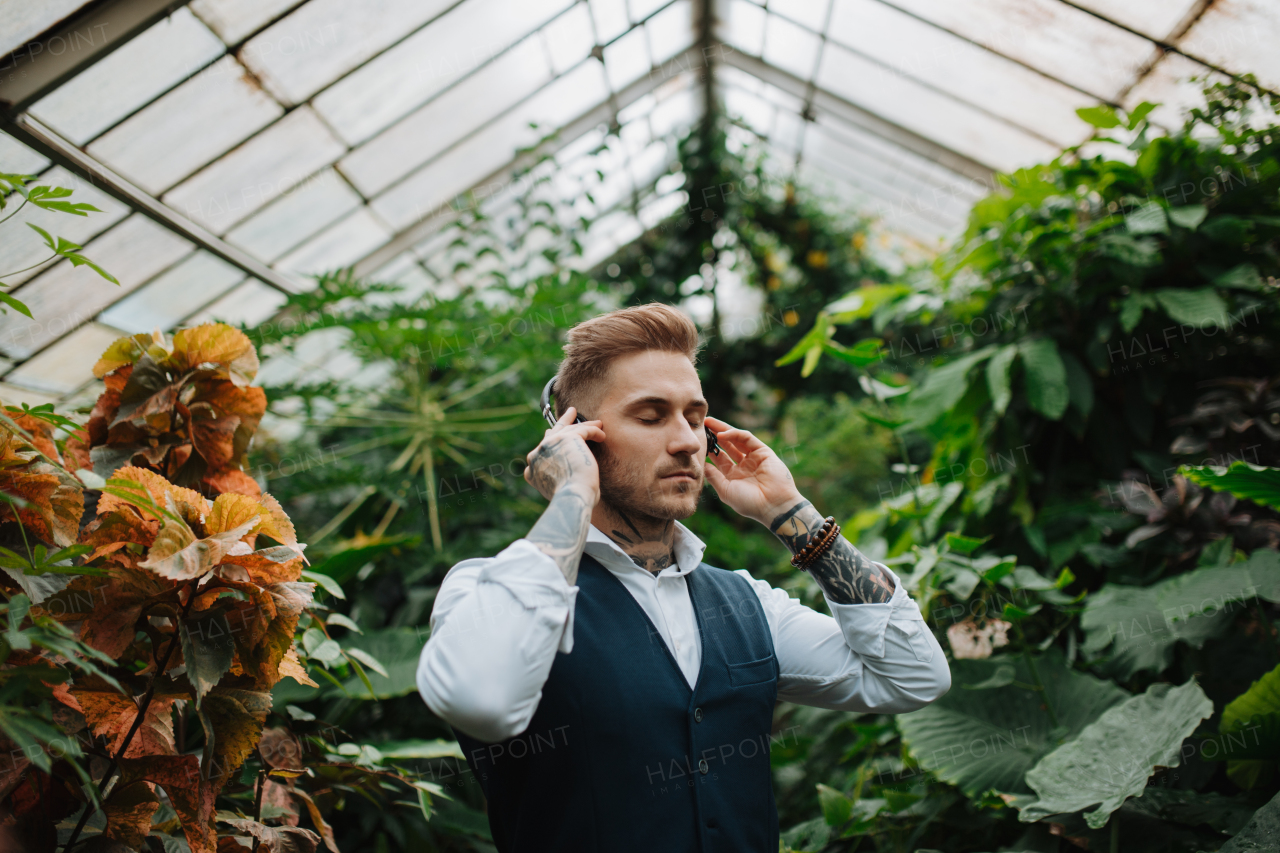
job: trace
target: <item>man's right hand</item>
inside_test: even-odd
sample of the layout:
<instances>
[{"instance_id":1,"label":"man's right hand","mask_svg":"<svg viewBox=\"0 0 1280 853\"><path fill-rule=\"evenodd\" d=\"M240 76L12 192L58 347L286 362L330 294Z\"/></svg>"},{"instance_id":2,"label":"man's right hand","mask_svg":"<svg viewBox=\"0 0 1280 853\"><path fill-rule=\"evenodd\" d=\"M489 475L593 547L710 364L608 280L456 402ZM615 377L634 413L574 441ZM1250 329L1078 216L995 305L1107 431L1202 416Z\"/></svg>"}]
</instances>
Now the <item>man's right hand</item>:
<instances>
[{"instance_id":1,"label":"man's right hand","mask_svg":"<svg viewBox=\"0 0 1280 853\"><path fill-rule=\"evenodd\" d=\"M527 466L524 472L524 478L549 500L562 489L569 488L589 499L592 507L598 502L600 493L599 472L596 460L587 444L587 440L603 441L605 437L600 420L592 420L574 424L575 408L570 406L558 420L556 425L546 430L543 441L526 456Z\"/></svg>"}]
</instances>

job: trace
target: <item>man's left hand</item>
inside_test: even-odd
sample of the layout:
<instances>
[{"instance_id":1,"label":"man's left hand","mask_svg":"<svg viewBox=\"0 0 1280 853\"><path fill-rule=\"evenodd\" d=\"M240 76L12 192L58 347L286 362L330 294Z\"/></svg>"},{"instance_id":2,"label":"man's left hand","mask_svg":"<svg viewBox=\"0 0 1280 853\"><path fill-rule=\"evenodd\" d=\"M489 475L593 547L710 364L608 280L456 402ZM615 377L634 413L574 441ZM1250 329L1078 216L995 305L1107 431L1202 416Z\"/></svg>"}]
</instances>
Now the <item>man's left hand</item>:
<instances>
[{"instance_id":1,"label":"man's left hand","mask_svg":"<svg viewBox=\"0 0 1280 853\"><path fill-rule=\"evenodd\" d=\"M768 526L777 515L803 500L788 469L776 453L748 431L735 428L709 415L705 420L715 434L722 452L704 464L707 478L720 498L739 514Z\"/></svg>"}]
</instances>

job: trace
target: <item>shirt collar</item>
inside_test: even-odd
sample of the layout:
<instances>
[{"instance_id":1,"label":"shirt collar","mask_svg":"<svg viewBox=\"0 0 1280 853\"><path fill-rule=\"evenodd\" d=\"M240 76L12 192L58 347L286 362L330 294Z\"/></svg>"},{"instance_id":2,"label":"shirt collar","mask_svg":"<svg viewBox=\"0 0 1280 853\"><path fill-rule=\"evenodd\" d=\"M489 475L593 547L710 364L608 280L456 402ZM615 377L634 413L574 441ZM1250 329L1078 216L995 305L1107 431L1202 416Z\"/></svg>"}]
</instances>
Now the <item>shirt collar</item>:
<instances>
[{"instance_id":1,"label":"shirt collar","mask_svg":"<svg viewBox=\"0 0 1280 853\"><path fill-rule=\"evenodd\" d=\"M689 574L701 563L707 545L679 521L675 521L674 549L676 558L676 565L670 566L658 573L655 577L681 576ZM620 546L597 528L594 524L590 524L584 551L615 572L623 570L634 570L649 575L647 570L635 564Z\"/></svg>"}]
</instances>

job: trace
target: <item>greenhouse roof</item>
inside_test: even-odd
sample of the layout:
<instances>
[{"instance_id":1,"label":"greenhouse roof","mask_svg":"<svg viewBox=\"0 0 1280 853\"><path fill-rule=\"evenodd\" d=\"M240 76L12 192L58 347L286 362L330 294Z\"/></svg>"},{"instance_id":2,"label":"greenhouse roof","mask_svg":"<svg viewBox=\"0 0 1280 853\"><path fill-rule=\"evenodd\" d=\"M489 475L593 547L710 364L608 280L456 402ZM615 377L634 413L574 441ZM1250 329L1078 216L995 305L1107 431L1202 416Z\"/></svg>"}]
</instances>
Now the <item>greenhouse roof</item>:
<instances>
[{"instance_id":1,"label":"greenhouse roof","mask_svg":"<svg viewBox=\"0 0 1280 853\"><path fill-rule=\"evenodd\" d=\"M207 318L253 323L272 317L288 292L308 288L310 273L348 266L418 292L454 286L433 237L462 204L502 205L540 138L563 195L565 219L592 219L581 264L593 266L687 203L673 167L676 139L704 114L710 91L743 136L763 139L779 167L877 219L885 236L926 247L957 233L972 202L990 190L992 174L1049 159L1094 132L1075 112L1079 107L1161 102L1152 121L1170 129L1200 96L1189 75L1254 73L1263 87L1280 90L1280 6L1260 0L526 0L0 0L0 46L9 61L0 81L0 171L38 174L104 211L82 218L24 207L0 244L0 273L38 265L7 280L36 316L0 315L0 400L36 403L84 399L93 383L85 357L124 333L165 330ZM84 245L84 253L119 278L120 287L64 260L43 264L40 240L12 226L28 221Z\"/></svg>"}]
</instances>

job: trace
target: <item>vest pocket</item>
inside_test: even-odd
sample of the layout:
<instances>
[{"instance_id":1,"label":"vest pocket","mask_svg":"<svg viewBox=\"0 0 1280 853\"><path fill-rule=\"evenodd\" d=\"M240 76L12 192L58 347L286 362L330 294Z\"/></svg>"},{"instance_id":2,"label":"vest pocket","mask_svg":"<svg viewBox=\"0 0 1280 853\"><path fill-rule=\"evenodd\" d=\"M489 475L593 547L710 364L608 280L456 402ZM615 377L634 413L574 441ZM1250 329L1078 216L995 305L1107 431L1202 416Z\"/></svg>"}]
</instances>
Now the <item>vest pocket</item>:
<instances>
[{"instance_id":1,"label":"vest pocket","mask_svg":"<svg viewBox=\"0 0 1280 853\"><path fill-rule=\"evenodd\" d=\"M759 660L728 665L729 680L732 686L738 687L767 682L774 679L774 657L772 656Z\"/></svg>"}]
</instances>

